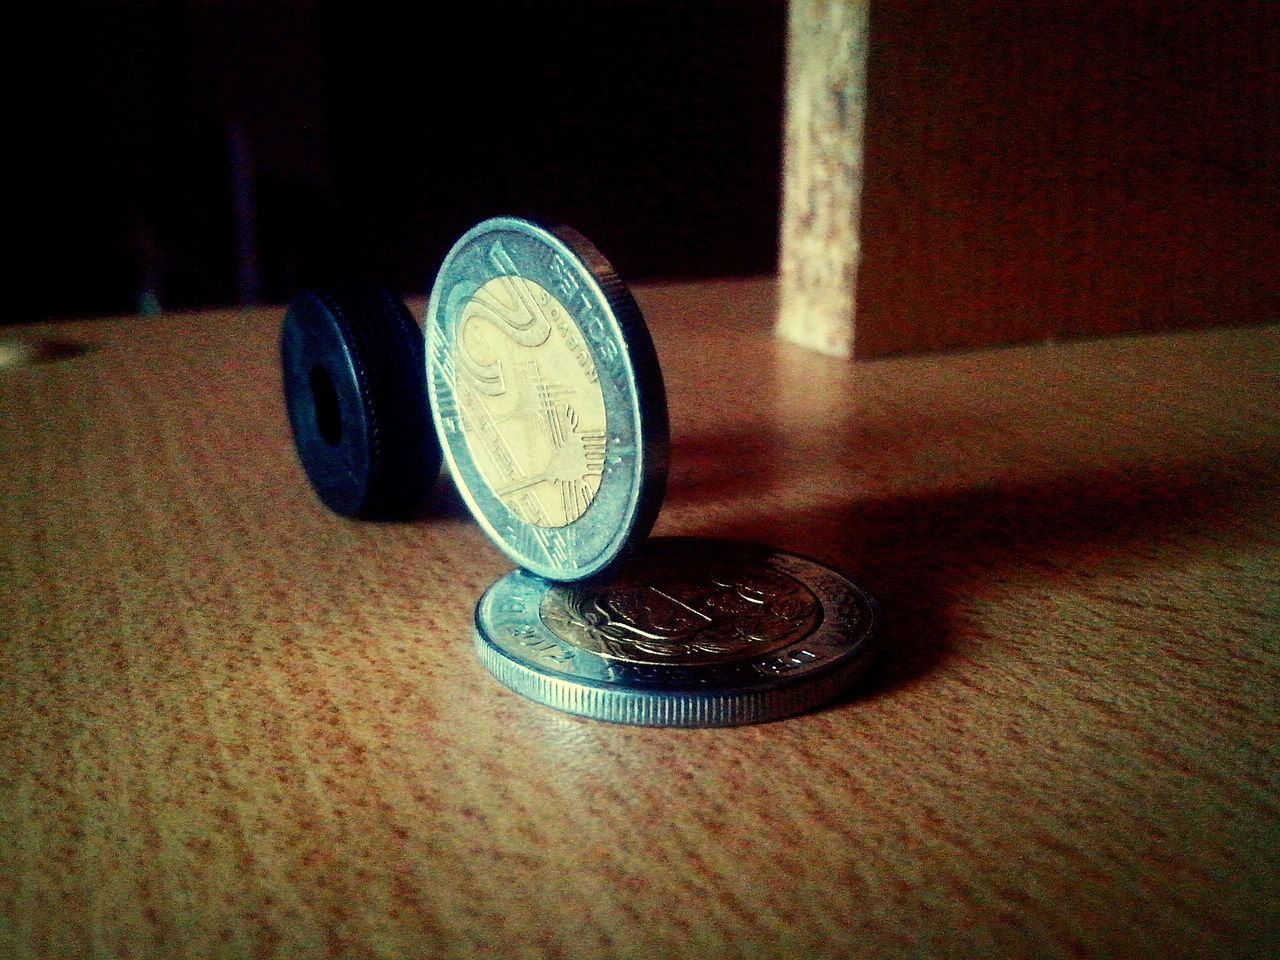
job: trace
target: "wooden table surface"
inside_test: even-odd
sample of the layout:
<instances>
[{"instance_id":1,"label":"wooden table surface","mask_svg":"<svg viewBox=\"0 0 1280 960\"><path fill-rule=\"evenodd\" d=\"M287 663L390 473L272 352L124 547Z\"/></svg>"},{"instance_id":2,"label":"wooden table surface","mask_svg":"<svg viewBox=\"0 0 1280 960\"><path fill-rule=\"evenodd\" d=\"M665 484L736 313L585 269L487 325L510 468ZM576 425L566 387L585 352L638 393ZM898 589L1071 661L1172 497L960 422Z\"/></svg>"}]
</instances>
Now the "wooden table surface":
<instances>
[{"instance_id":1,"label":"wooden table surface","mask_svg":"<svg viewBox=\"0 0 1280 960\"><path fill-rule=\"evenodd\" d=\"M0 957L324 957L1271 956L1277 948L1280 798L1277 755L1280 432L1277 381L1280 329L1259 327L848 364L773 341L768 280L641 288L669 387L673 437L670 489L657 533L741 538L793 549L845 569L881 598L887 626L882 660L851 697L810 715L758 726L707 730L634 729L564 716L507 692L473 658L468 624L479 593L508 568L442 482L436 512L409 526L348 522L319 507L293 458L277 372L278 309L79 323L15 331L87 343L83 355L0 371L0 685Z\"/></svg>"}]
</instances>

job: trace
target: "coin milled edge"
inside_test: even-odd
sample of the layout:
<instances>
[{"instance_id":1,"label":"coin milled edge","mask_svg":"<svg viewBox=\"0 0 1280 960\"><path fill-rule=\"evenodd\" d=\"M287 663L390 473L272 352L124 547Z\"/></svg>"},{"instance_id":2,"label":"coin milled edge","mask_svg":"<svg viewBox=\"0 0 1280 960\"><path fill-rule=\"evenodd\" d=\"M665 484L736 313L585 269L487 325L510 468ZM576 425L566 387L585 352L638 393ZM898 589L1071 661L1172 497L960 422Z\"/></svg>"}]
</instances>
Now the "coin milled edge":
<instances>
[{"instance_id":1,"label":"coin milled edge","mask_svg":"<svg viewBox=\"0 0 1280 960\"><path fill-rule=\"evenodd\" d=\"M839 697L868 667L872 658L870 652L801 683L769 689L728 691L711 693L648 691L602 686L584 681L574 681L544 674L506 657L491 644L477 627L472 637L480 661L495 679L512 691L545 706L582 717L629 725L696 728L753 724L777 720L805 712Z\"/></svg>"},{"instance_id":2,"label":"coin milled edge","mask_svg":"<svg viewBox=\"0 0 1280 960\"><path fill-rule=\"evenodd\" d=\"M646 726L707 727L767 722L805 712L844 694L876 658L882 641L879 605L863 586L842 572L806 555L733 541L679 537L660 539L668 550L686 543L767 555L772 565L794 576L798 565L810 568L803 585L815 590L814 576L839 585L843 595L823 600L824 622L818 632L837 631L823 646L842 636L848 648L815 671L794 673L788 655L766 658L785 667L787 672L770 680L701 688L658 684L642 687L610 683L600 678L559 673L532 665L542 658L560 659L562 643L542 624L538 612L541 600L530 609L519 596L506 597L506 605L493 608L494 613L528 609L537 622L513 631L524 653L505 650L489 636L482 619L498 589L514 580L513 591L537 580L521 570L506 574L487 589L474 609L473 640L480 661L499 682L521 695L558 710L598 720ZM677 664L674 671L686 677L705 668ZM543 581L539 597L562 587ZM796 645L807 650L817 638L811 635ZM592 660L604 662L598 655L586 654ZM720 671L711 667L707 676Z\"/></svg>"}]
</instances>

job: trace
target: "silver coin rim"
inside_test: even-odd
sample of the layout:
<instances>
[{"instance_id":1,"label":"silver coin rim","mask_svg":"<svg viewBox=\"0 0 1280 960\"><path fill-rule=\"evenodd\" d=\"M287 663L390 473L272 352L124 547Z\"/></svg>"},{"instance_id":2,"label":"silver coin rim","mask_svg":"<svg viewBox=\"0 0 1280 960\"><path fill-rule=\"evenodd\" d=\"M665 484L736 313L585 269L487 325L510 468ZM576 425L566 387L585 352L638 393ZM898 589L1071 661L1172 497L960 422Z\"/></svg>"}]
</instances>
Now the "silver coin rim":
<instances>
[{"instance_id":1,"label":"silver coin rim","mask_svg":"<svg viewBox=\"0 0 1280 960\"><path fill-rule=\"evenodd\" d=\"M468 230L453 244L437 272L425 314L427 388L432 420L448 469L467 508L494 544L512 561L543 578L556 581L576 581L601 573L648 533L656 519L665 492L669 439L669 431L665 391L655 350L642 314L631 294L610 263L592 243L575 230L563 225L547 226L525 218L505 216L486 219ZM468 245L483 235L502 231L519 233L545 245L577 266L577 273L595 300L612 340L617 344L632 401L628 418L635 451L627 497L620 517L610 521L617 527L602 549L590 558L561 566L525 551L503 534L473 495L471 483L456 460L449 436L442 422L434 369L442 328L439 312L453 262ZM583 338L599 367L607 367L590 338ZM589 510L573 523L602 521ZM474 482L485 483L477 474Z\"/></svg>"},{"instance_id":2,"label":"silver coin rim","mask_svg":"<svg viewBox=\"0 0 1280 960\"><path fill-rule=\"evenodd\" d=\"M779 566L806 585L823 604L823 622L812 634L782 649L730 664L732 670L711 665L669 668L647 666L630 672L650 675L647 680L612 681L598 676L581 676L547 667L507 646L498 635L501 631L491 611L502 591L515 583L537 591L538 600L558 584L538 580L519 570L504 575L487 589L475 607L473 643L481 663L501 684L529 699L567 713L605 721L644 726L691 727L724 726L765 722L808 711L839 696L869 667L880 647L880 616L878 603L860 584L826 564L801 554L733 541L692 538L660 538L650 543L670 549L729 549L785 561ZM774 678L761 677L754 683L726 681L724 676L747 673L755 663L775 661L791 650L816 646L813 637L825 629L834 633L824 642L837 651L820 662ZM856 605L858 616L851 621L835 615L834 607L841 601L798 572L818 573L825 580L838 582L845 592L842 603ZM536 615L529 638L544 652L567 649ZM702 677L698 686L681 686L662 681L664 674ZM576 648L573 656L595 661L608 659Z\"/></svg>"}]
</instances>

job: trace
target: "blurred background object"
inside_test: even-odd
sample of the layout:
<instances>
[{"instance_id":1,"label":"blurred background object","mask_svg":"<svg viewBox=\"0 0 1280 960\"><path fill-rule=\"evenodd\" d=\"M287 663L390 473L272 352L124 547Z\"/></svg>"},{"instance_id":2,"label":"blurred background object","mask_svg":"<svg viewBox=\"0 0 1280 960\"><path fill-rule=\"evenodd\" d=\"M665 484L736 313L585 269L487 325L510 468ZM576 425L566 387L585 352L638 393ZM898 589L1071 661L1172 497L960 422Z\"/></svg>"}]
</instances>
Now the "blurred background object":
<instances>
[{"instance_id":1,"label":"blurred background object","mask_svg":"<svg viewBox=\"0 0 1280 960\"><path fill-rule=\"evenodd\" d=\"M872 2L856 356L962 348L1011 342L1280 320L1280 276L1275 267L1280 208L1276 147L1280 133L1280 5L1259 0L1124 0L1116 3L984 2L966 4Z\"/></svg>"},{"instance_id":2,"label":"blurred background object","mask_svg":"<svg viewBox=\"0 0 1280 960\"><path fill-rule=\"evenodd\" d=\"M525 212L566 220L592 237L630 280L771 274L776 270L787 10L782 0L474 0L443 13L425 4L345 3L328 0L119 0L41 5L20 37L15 112L18 297L8 321L286 300L298 287L363 272L408 295L425 293L443 251L469 224L496 212ZM1276 320L1277 296L1277 8L1275 4L1130 0L1114 4L885 2L871 4L856 353L871 356L1067 336Z\"/></svg>"}]
</instances>

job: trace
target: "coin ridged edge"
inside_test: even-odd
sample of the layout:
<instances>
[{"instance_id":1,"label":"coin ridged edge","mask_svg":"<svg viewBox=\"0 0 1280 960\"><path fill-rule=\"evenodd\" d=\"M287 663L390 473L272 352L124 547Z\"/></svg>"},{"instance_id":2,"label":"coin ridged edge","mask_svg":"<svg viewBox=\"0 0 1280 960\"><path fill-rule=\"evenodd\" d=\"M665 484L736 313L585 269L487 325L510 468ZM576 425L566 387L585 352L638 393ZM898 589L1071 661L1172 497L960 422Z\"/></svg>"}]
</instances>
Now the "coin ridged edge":
<instances>
[{"instance_id":1,"label":"coin ridged edge","mask_svg":"<svg viewBox=\"0 0 1280 960\"><path fill-rule=\"evenodd\" d=\"M836 664L819 675L798 679L795 683L769 689L705 691L640 690L632 688L606 687L547 675L509 658L486 640L478 625L472 637L480 662L502 684L520 695L549 707L588 718L631 725L693 728L741 725L766 722L806 712L841 695L874 659L874 646L856 657Z\"/></svg>"},{"instance_id":2,"label":"coin ridged edge","mask_svg":"<svg viewBox=\"0 0 1280 960\"><path fill-rule=\"evenodd\" d=\"M606 563L596 565L577 579L597 575L627 552L628 546L644 539L653 527L665 497L669 464L670 431L668 402L660 364L648 324L631 290L611 262L590 239L568 224L541 227L585 267L588 281L595 284L612 313L625 346L624 355L636 396L636 435L640 440L640 464L635 483L636 500L629 529L620 546ZM536 228L540 226L536 221L526 221Z\"/></svg>"}]
</instances>

